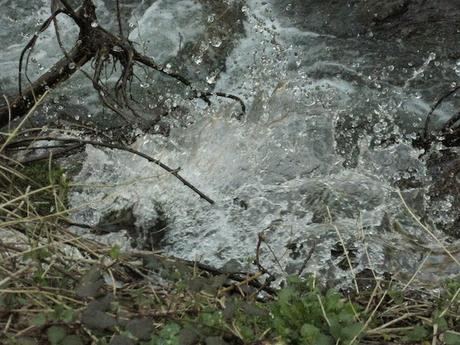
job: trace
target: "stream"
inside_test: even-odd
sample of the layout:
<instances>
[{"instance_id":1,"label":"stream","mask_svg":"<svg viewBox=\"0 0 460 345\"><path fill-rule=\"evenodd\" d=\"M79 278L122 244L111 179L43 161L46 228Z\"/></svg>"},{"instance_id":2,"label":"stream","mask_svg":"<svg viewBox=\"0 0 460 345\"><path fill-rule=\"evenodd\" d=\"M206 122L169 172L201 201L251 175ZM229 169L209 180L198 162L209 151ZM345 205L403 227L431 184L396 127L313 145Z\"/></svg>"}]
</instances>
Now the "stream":
<instances>
[{"instance_id":1,"label":"stream","mask_svg":"<svg viewBox=\"0 0 460 345\"><path fill-rule=\"evenodd\" d=\"M206 0L122 0L130 38L147 54L187 76L198 88L236 94L246 102L247 110L243 117L238 103L213 97L211 107L200 101L184 100L178 87L139 69L142 81L135 88L136 95L146 106L146 118L159 107L171 110L155 127L168 129L168 135L138 132L132 147L180 170L180 174L216 202L212 205L200 198L171 175L145 160L126 152L87 146L80 172L74 178L75 187L70 196L76 222L97 225L106 222L118 222L119 228L104 235L94 235L87 229L73 227L74 232L124 248L160 249L163 253L234 270L257 270L254 262L258 240L263 239L259 251L261 264L277 276L314 272L325 280L343 284L368 268L382 275L385 271L407 282L417 270L417 281L429 285L460 271L460 234L458 219L458 193L453 189L444 193L433 192L435 182L424 151L413 147L412 143L425 124L426 116L437 99L460 82L460 53L451 50L459 34L443 41L443 28L417 36L404 27L397 35L394 26L373 26L357 19L364 5L362 1L344 1L341 6L329 1L277 0L223 0L217 3ZM0 55L0 91L4 93L15 89L18 56L39 23L49 15L49 3L45 1L2 1L0 5L6 9L0 16L0 43L4 48ZM106 126L114 115L103 109L89 82L81 75L76 75L61 88L54 91L36 116L48 121L59 118L94 121L99 126ZM41 36L32 56L30 74L32 79L62 56L51 29ZM460 105L460 97L454 96L436 110L432 126L437 126L448 120ZM97 3L101 25L116 27L112 1ZM76 27L66 18L59 21L64 38L69 42L75 39ZM390 5L376 5L379 12L368 17L396 18ZM158 97L158 90L168 90Z\"/></svg>"}]
</instances>

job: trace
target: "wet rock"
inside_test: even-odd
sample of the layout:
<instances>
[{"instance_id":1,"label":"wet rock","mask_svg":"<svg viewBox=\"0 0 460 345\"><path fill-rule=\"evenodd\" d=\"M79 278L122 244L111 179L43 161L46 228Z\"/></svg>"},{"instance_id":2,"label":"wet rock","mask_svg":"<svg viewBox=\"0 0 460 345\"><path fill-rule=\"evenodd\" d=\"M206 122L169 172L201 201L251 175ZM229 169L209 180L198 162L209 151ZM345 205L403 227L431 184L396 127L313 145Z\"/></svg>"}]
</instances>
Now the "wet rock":
<instances>
[{"instance_id":1,"label":"wet rock","mask_svg":"<svg viewBox=\"0 0 460 345\"><path fill-rule=\"evenodd\" d=\"M226 273L230 273L241 272L242 270L242 266L240 262L238 260L234 259L230 259L229 261L224 264L221 268L222 271Z\"/></svg>"},{"instance_id":2,"label":"wet rock","mask_svg":"<svg viewBox=\"0 0 460 345\"><path fill-rule=\"evenodd\" d=\"M311 221L313 223L317 223L319 224L324 223L328 223L332 221L336 218L332 213L329 217L329 215L326 207L318 207L314 210L313 215Z\"/></svg>"},{"instance_id":3,"label":"wet rock","mask_svg":"<svg viewBox=\"0 0 460 345\"><path fill-rule=\"evenodd\" d=\"M160 247L160 243L164 236L167 225L166 217L163 211L159 205L155 205L155 209L150 211L157 217L149 217L154 219L147 223L141 224L137 221L137 217L134 213L135 204L125 204L122 206L115 204L114 208L109 208L101 217L98 223L93 228L95 234L100 235L117 232L124 230L126 231L131 239L131 246L135 248L140 248L148 250Z\"/></svg>"},{"instance_id":4,"label":"wet rock","mask_svg":"<svg viewBox=\"0 0 460 345\"><path fill-rule=\"evenodd\" d=\"M241 9L244 3L243 1L235 1L229 2L223 1L201 0L199 2L203 7L203 22L205 28L196 41L185 44L174 59L174 63L179 66L182 72L195 80L199 80L203 86L212 88L217 80L221 72L226 70L226 59L235 46L235 42L244 35L244 29L243 22L245 14Z\"/></svg>"},{"instance_id":5,"label":"wet rock","mask_svg":"<svg viewBox=\"0 0 460 345\"><path fill-rule=\"evenodd\" d=\"M457 212L460 208L460 148L451 148L451 149L439 151L432 154L428 159L427 163L429 172L432 177L433 181L430 187L427 199L427 209L430 214L430 218L434 220L435 224L449 235L455 238L460 238L460 217ZM446 216L446 211L451 211L448 216Z\"/></svg>"},{"instance_id":6,"label":"wet rock","mask_svg":"<svg viewBox=\"0 0 460 345\"><path fill-rule=\"evenodd\" d=\"M350 270L350 263L353 268L357 266L356 258L357 260L357 251L353 244L351 243L346 244L345 247L347 251L348 258L345 254L344 248L341 243L336 243L334 247L331 250L331 254L332 258L338 260L337 265L340 269L345 270ZM349 264L348 259L349 257L350 261Z\"/></svg>"},{"instance_id":7,"label":"wet rock","mask_svg":"<svg viewBox=\"0 0 460 345\"><path fill-rule=\"evenodd\" d=\"M338 1L330 0L320 2L311 0L276 0L273 5L283 19L285 25L295 25L301 29L348 38L365 35L379 39L390 40L401 38L416 40L421 37L429 37L428 41L417 41L421 45L439 46L439 42L435 37L445 41L458 41L460 35L454 23L460 15L460 3L448 0L441 0L434 3L421 0L395 0L382 2L378 0ZM452 51L460 52L459 47L451 47Z\"/></svg>"}]
</instances>

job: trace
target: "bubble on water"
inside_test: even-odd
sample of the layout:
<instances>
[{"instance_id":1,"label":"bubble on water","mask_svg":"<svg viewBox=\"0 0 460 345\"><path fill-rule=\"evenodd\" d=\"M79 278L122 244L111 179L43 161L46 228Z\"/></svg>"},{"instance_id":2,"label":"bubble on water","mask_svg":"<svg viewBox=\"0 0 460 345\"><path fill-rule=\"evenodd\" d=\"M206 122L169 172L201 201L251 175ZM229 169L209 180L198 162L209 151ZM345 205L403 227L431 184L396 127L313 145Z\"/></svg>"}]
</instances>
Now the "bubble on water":
<instances>
[{"instance_id":1,"label":"bubble on water","mask_svg":"<svg viewBox=\"0 0 460 345\"><path fill-rule=\"evenodd\" d=\"M212 46L217 48L221 46L222 45L222 41L219 37L215 37L211 39L210 43Z\"/></svg>"},{"instance_id":2,"label":"bubble on water","mask_svg":"<svg viewBox=\"0 0 460 345\"><path fill-rule=\"evenodd\" d=\"M457 60L457 61L454 67L454 71L459 77L460 75L460 60Z\"/></svg>"},{"instance_id":3,"label":"bubble on water","mask_svg":"<svg viewBox=\"0 0 460 345\"><path fill-rule=\"evenodd\" d=\"M208 84L212 84L216 83L216 75L211 75L206 77L206 81Z\"/></svg>"},{"instance_id":4,"label":"bubble on water","mask_svg":"<svg viewBox=\"0 0 460 345\"><path fill-rule=\"evenodd\" d=\"M201 64L203 61L203 57L200 55L196 55L192 57L193 60L195 64Z\"/></svg>"},{"instance_id":5,"label":"bubble on water","mask_svg":"<svg viewBox=\"0 0 460 345\"><path fill-rule=\"evenodd\" d=\"M71 70L75 69L76 68L76 64L72 62L68 64L68 68Z\"/></svg>"}]
</instances>

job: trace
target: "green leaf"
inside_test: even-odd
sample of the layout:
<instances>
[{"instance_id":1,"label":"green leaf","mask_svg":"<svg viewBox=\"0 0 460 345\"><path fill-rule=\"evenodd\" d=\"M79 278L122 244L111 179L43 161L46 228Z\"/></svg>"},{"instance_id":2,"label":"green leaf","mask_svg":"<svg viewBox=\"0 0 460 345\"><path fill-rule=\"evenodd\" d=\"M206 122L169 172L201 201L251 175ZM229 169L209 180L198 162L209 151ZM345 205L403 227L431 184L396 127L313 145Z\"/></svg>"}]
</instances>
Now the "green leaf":
<instances>
[{"instance_id":1,"label":"green leaf","mask_svg":"<svg viewBox=\"0 0 460 345\"><path fill-rule=\"evenodd\" d=\"M163 329L161 330L159 335L164 339L168 339L173 338L178 335L181 329L181 328L178 324L174 323L168 323L170 324L165 325Z\"/></svg>"},{"instance_id":2,"label":"green leaf","mask_svg":"<svg viewBox=\"0 0 460 345\"><path fill-rule=\"evenodd\" d=\"M316 343L314 344L317 345L333 345L337 343L332 339L332 337L324 335L325 334L320 334Z\"/></svg>"},{"instance_id":3,"label":"green leaf","mask_svg":"<svg viewBox=\"0 0 460 345\"><path fill-rule=\"evenodd\" d=\"M31 337L18 337L17 339L16 337L14 344L17 345L37 345L37 340Z\"/></svg>"},{"instance_id":4,"label":"green leaf","mask_svg":"<svg viewBox=\"0 0 460 345\"><path fill-rule=\"evenodd\" d=\"M446 331L446 333L444 335L444 341L446 345L456 345L460 344L460 334L456 333L452 333L448 331Z\"/></svg>"},{"instance_id":5,"label":"green leaf","mask_svg":"<svg viewBox=\"0 0 460 345\"><path fill-rule=\"evenodd\" d=\"M64 310L61 315L61 320L67 323L69 323L73 321L75 317L75 311L72 309L67 309L69 310Z\"/></svg>"},{"instance_id":6,"label":"green leaf","mask_svg":"<svg viewBox=\"0 0 460 345\"><path fill-rule=\"evenodd\" d=\"M84 343L80 336L74 335L69 335L64 338L62 342L63 345L84 345Z\"/></svg>"},{"instance_id":7,"label":"green leaf","mask_svg":"<svg viewBox=\"0 0 460 345\"><path fill-rule=\"evenodd\" d=\"M418 325L406 335L403 339L406 342L417 342L422 340L426 338L429 334L428 330L425 327Z\"/></svg>"},{"instance_id":8,"label":"green leaf","mask_svg":"<svg viewBox=\"0 0 460 345\"><path fill-rule=\"evenodd\" d=\"M360 323L356 323L342 328L341 332L343 339L351 340L352 339L362 331L363 325Z\"/></svg>"},{"instance_id":9,"label":"green leaf","mask_svg":"<svg viewBox=\"0 0 460 345\"><path fill-rule=\"evenodd\" d=\"M207 313L203 313L200 317L201 320L204 325L212 328L221 326L222 321L222 317L221 313L217 312L209 312Z\"/></svg>"},{"instance_id":10,"label":"green leaf","mask_svg":"<svg viewBox=\"0 0 460 345\"><path fill-rule=\"evenodd\" d=\"M448 324L445 318L436 318L435 322L438 326L438 332L442 332L448 329Z\"/></svg>"},{"instance_id":11,"label":"green leaf","mask_svg":"<svg viewBox=\"0 0 460 345\"><path fill-rule=\"evenodd\" d=\"M114 260L117 260L120 256L121 251L119 246L117 245L113 245L115 246L112 246L109 252L109 256Z\"/></svg>"},{"instance_id":12,"label":"green leaf","mask_svg":"<svg viewBox=\"0 0 460 345\"><path fill-rule=\"evenodd\" d=\"M47 320L47 318L46 314L42 313L38 314L37 314L32 321L33 325L40 327L46 324Z\"/></svg>"},{"instance_id":13,"label":"green leaf","mask_svg":"<svg viewBox=\"0 0 460 345\"><path fill-rule=\"evenodd\" d=\"M328 290L326 296L325 306L326 310L336 310L340 309L343 305L340 294L333 290Z\"/></svg>"},{"instance_id":14,"label":"green leaf","mask_svg":"<svg viewBox=\"0 0 460 345\"><path fill-rule=\"evenodd\" d=\"M62 340L67 336L66 331L63 327L57 326L50 326L52 327L48 328L47 333L48 339L52 345L56 345L60 344Z\"/></svg>"},{"instance_id":15,"label":"green leaf","mask_svg":"<svg viewBox=\"0 0 460 345\"><path fill-rule=\"evenodd\" d=\"M316 327L314 325L308 324L304 324L301 329L300 331L302 338L305 342L306 344L311 345L316 345L316 342L320 334L320 330Z\"/></svg>"},{"instance_id":16,"label":"green leaf","mask_svg":"<svg viewBox=\"0 0 460 345\"><path fill-rule=\"evenodd\" d=\"M47 249L43 248L38 248L40 249L33 250L28 252L23 255L23 257L25 260L29 259L37 261L42 261L47 258L51 256L51 254Z\"/></svg>"}]
</instances>

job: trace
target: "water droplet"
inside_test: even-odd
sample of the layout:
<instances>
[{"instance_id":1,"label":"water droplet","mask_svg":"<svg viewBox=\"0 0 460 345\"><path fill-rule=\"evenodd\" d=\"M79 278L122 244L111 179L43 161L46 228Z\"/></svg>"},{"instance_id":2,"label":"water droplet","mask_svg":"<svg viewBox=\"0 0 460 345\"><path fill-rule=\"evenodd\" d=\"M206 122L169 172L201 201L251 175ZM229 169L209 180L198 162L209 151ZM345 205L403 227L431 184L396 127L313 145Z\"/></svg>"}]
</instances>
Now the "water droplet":
<instances>
[{"instance_id":1,"label":"water droplet","mask_svg":"<svg viewBox=\"0 0 460 345\"><path fill-rule=\"evenodd\" d=\"M393 71L395 68L393 65L389 65L388 68L389 71Z\"/></svg>"},{"instance_id":2,"label":"water droplet","mask_svg":"<svg viewBox=\"0 0 460 345\"><path fill-rule=\"evenodd\" d=\"M68 68L71 70L75 69L76 68L76 64L72 62L68 64Z\"/></svg>"},{"instance_id":3,"label":"water droplet","mask_svg":"<svg viewBox=\"0 0 460 345\"><path fill-rule=\"evenodd\" d=\"M216 37L212 38L210 43L212 46L217 48L221 46L222 44L222 40L220 38Z\"/></svg>"},{"instance_id":4,"label":"water droplet","mask_svg":"<svg viewBox=\"0 0 460 345\"><path fill-rule=\"evenodd\" d=\"M115 52L121 52L124 50L119 46L115 46L111 49Z\"/></svg>"},{"instance_id":5,"label":"water droplet","mask_svg":"<svg viewBox=\"0 0 460 345\"><path fill-rule=\"evenodd\" d=\"M91 23L91 27L95 28L99 26L99 24L95 21Z\"/></svg>"},{"instance_id":6,"label":"water droplet","mask_svg":"<svg viewBox=\"0 0 460 345\"><path fill-rule=\"evenodd\" d=\"M215 18L215 15L213 14L209 15L207 18L207 22L210 23L214 22Z\"/></svg>"},{"instance_id":7,"label":"water droplet","mask_svg":"<svg viewBox=\"0 0 460 345\"><path fill-rule=\"evenodd\" d=\"M216 75L210 75L212 76L207 76L206 79L207 83L210 84L214 84L216 81Z\"/></svg>"},{"instance_id":8,"label":"water droplet","mask_svg":"<svg viewBox=\"0 0 460 345\"><path fill-rule=\"evenodd\" d=\"M454 67L454 71L456 74L460 76L460 61L459 59L456 63L456 65Z\"/></svg>"},{"instance_id":9,"label":"water droplet","mask_svg":"<svg viewBox=\"0 0 460 345\"><path fill-rule=\"evenodd\" d=\"M197 64L201 64L203 60L202 56L200 55L196 55L198 56L194 56L193 59L194 63Z\"/></svg>"}]
</instances>

